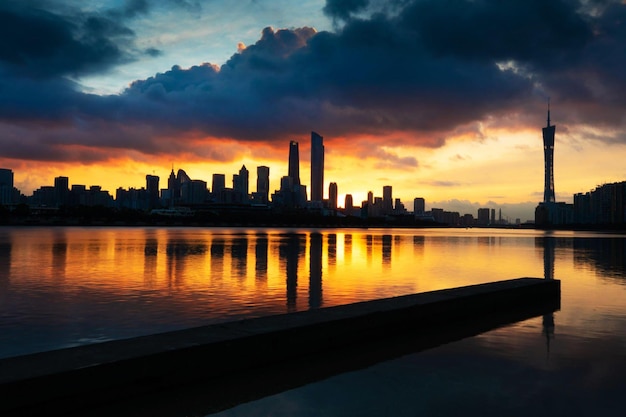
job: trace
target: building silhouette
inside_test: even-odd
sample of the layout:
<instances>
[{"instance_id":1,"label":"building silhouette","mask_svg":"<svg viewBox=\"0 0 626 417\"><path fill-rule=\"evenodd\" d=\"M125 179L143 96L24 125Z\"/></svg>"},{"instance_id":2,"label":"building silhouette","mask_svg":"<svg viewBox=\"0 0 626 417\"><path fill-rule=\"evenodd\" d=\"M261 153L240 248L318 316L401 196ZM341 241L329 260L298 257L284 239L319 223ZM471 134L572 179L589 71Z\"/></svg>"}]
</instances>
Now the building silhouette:
<instances>
[{"instance_id":1,"label":"building silhouette","mask_svg":"<svg viewBox=\"0 0 626 417\"><path fill-rule=\"evenodd\" d=\"M622 225L626 224L626 182L620 182L600 185L593 190L586 193L578 193L573 196L573 222L582 225Z\"/></svg>"},{"instance_id":2,"label":"building silhouette","mask_svg":"<svg viewBox=\"0 0 626 417\"><path fill-rule=\"evenodd\" d=\"M154 175L149 175L149 173L146 177L146 188L148 196L149 204L149 208L155 208L159 206L159 177Z\"/></svg>"},{"instance_id":3,"label":"building silhouette","mask_svg":"<svg viewBox=\"0 0 626 417\"><path fill-rule=\"evenodd\" d=\"M338 190L337 183L333 182L332 181L329 185L329 208L334 210L337 209L338 205Z\"/></svg>"},{"instance_id":4,"label":"building silhouette","mask_svg":"<svg viewBox=\"0 0 626 417\"><path fill-rule=\"evenodd\" d=\"M315 132L311 132L311 201L318 202L322 202L323 200L324 167L324 152L323 137Z\"/></svg>"},{"instance_id":5,"label":"building silhouette","mask_svg":"<svg viewBox=\"0 0 626 417\"><path fill-rule=\"evenodd\" d=\"M288 176L281 178L281 187L279 191L272 196L272 200L276 199L277 205L278 206L286 208L297 208L304 207L307 199L306 186L302 185L300 181L299 168L299 146L297 141L290 141L289 150L288 172Z\"/></svg>"},{"instance_id":6,"label":"building silhouette","mask_svg":"<svg viewBox=\"0 0 626 417\"><path fill-rule=\"evenodd\" d=\"M63 206L68 204L69 190L70 192L69 185L69 178L64 176L58 176L60 177L55 177L54 182L55 198L55 202L54 206L59 207Z\"/></svg>"},{"instance_id":7,"label":"building silhouette","mask_svg":"<svg viewBox=\"0 0 626 417\"><path fill-rule=\"evenodd\" d=\"M490 219L490 209L488 208L479 208L477 212L477 225L480 225L485 226L489 225Z\"/></svg>"},{"instance_id":8,"label":"building silhouette","mask_svg":"<svg viewBox=\"0 0 626 417\"><path fill-rule=\"evenodd\" d=\"M544 176L544 194L543 203L551 203L556 202L555 196L553 166L555 135L555 126L550 124L550 109L548 103L547 120L547 126L542 129L543 134L544 154L545 169Z\"/></svg>"},{"instance_id":9,"label":"building silhouette","mask_svg":"<svg viewBox=\"0 0 626 417\"><path fill-rule=\"evenodd\" d=\"M269 200L269 186L270 188L269 176L270 168L266 166L257 166L257 178L256 193L254 197L255 202L263 204L268 204Z\"/></svg>"},{"instance_id":10,"label":"building silhouette","mask_svg":"<svg viewBox=\"0 0 626 417\"><path fill-rule=\"evenodd\" d=\"M12 170L8 169L0 169L0 205L7 205L14 204L16 201L14 189L14 174Z\"/></svg>"},{"instance_id":11,"label":"building silhouette","mask_svg":"<svg viewBox=\"0 0 626 417\"><path fill-rule=\"evenodd\" d=\"M249 172L244 164L237 174L233 175L233 188L235 196L235 202L240 203L244 203L248 201L249 187Z\"/></svg>"},{"instance_id":12,"label":"building silhouette","mask_svg":"<svg viewBox=\"0 0 626 417\"><path fill-rule=\"evenodd\" d=\"M212 174L212 184L211 188L212 192L212 197L215 202L223 202L223 198L222 195L225 188L225 174Z\"/></svg>"},{"instance_id":13,"label":"building silhouette","mask_svg":"<svg viewBox=\"0 0 626 417\"><path fill-rule=\"evenodd\" d=\"M291 178L293 187L300 186L299 161L299 147L298 142L294 141L290 141L289 149L288 172L288 176Z\"/></svg>"},{"instance_id":14,"label":"building silhouette","mask_svg":"<svg viewBox=\"0 0 626 417\"><path fill-rule=\"evenodd\" d=\"M393 210L392 187L393 186L386 185L388 186L383 186L383 196L382 203L383 215L387 215L391 214Z\"/></svg>"},{"instance_id":15,"label":"building silhouette","mask_svg":"<svg viewBox=\"0 0 626 417\"><path fill-rule=\"evenodd\" d=\"M535 225L539 227L549 227L573 223L573 205L562 202L556 202L554 186L553 161L554 155L555 131L555 126L550 124L550 108L548 102L547 119L547 126L542 129L544 149L544 194L543 201L539 203L535 210Z\"/></svg>"},{"instance_id":16,"label":"building silhouette","mask_svg":"<svg viewBox=\"0 0 626 417\"><path fill-rule=\"evenodd\" d=\"M425 199L420 197L418 197L414 199L414 206L413 208L414 216L419 217L424 216L425 212Z\"/></svg>"}]
</instances>

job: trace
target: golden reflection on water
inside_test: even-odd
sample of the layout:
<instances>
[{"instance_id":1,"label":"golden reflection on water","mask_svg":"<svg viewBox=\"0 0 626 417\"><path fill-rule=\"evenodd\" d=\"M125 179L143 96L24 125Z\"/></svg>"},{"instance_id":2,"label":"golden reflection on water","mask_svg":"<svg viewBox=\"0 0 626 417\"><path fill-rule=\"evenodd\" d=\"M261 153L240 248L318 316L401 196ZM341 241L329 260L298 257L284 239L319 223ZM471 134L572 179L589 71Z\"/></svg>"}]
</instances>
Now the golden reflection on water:
<instances>
[{"instance_id":1,"label":"golden reflection on water","mask_svg":"<svg viewBox=\"0 0 626 417\"><path fill-rule=\"evenodd\" d=\"M559 325L583 325L590 320L598 322L603 314L626 314L623 300L625 295L624 238L562 232L551 234L529 230L449 229L342 229L318 230L296 229L102 228L5 228L0 231L0 298L6 310L0 313L37 316L37 305L53 299L69 311L91 309L115 322L119 303L140 305L131 309L131 316L119 320L137 320L149 328L151 322L165 320L184 326L239 317L281 313L526 276L562 279L562 305L576 305L557 313ZM40 317L41 322L59 319L63 312L54 312L58 317ZM34 294L42 296L33 301Z\"/></svg>"}]
</instances>

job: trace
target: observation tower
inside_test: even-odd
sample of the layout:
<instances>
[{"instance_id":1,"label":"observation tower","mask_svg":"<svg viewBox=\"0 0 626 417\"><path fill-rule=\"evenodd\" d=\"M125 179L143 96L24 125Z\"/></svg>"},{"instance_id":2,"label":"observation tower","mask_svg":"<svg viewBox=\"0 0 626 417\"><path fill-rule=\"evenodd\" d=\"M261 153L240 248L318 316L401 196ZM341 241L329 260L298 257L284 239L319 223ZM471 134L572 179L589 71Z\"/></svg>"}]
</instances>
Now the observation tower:
<instances>
[{"instance_id":1,"label":"observation tower","mask_svg":"<svg viewBox=\"0 0 626 417\"><path fill-rule=\"evenodd\" d=\"M544 154L545 166L544 195L543 203L554 203L555 201L554 179L553 168L555 134L555 126L550 124L550 105L548 100L547 122L547 126L542 129L543 133Z\"/></svg>"}]
</instances>

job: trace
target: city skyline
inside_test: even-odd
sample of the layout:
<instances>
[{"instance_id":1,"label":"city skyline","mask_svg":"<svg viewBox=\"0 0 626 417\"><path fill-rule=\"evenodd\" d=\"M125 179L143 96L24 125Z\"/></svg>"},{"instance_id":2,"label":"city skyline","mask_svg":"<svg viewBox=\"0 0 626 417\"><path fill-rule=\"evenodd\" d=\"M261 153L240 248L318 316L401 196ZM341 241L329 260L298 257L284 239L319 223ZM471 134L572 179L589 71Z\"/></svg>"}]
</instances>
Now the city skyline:
<instances>
[{"instance_id":1,"label":"city skyline","mask_svg":"<svg viewBox=\"0 0 626 417\"><path fill-rule=\"evenodd\" d=\"M545 190L541 127L545 122L546 97L551 97L553 118L559 126L554 157L555 200L571 203L573 194L626 178L625 147L626 76L621 69L626 59L626 2L553 1L472 2L456 0L447 5L433 0L408 1L396 6L374 0L358 2L306 1L295 4L282 0L238 3L236 7L224 1L141 2L105 1L89 5L43 1L33 2L6 1L0 7L4 39L12 39L0 53L3 95L0 99L0 166L14 170L16 186L26 194L62 175L111 190L142 186L147 173L166 179L172 166L183 167L190 177L210 181L212 173L236 173L242 166L270 168L270 192L280 188L280 177L289 170L284 144L293 139L300 143L301 180L310 178L310 145L305 133L315 130L324 135L324 199L332 182L337 183L339 205L350 192L356 205L367 198L367 192L393 183L394 195L410 207L415 196L426 196L427 205L474 213L478 207L499 207L512 218L530 219Z\"/></svg>"}]
</instances>

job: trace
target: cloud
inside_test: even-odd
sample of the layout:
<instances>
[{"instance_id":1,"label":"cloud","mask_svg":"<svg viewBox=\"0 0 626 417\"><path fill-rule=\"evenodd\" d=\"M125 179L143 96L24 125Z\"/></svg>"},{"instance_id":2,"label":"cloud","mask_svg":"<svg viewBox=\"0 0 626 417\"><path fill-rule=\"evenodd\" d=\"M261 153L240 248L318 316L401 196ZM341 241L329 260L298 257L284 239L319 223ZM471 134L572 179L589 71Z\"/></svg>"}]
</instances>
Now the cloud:
<instances>
[{"instance_id":1,"label":"cloud","mask_svg":"<svg viewBox=\"0 0 626 417\"><path fill-rule=\"evenodd\" d=\"M477 122L504 123L527 122L526 115L544 112L544 97L552 97L554 121L571 127L588 124L612 129L611 141L626 141L626 127L622 118L626 108L626 4L615 1L593 3L571 0L513 0L506 2L491 0L406 0L389 9L374 1L326 1L325 13L346 21L333 32L318 32L311 28L283 29L264 28L257 42L239 50L221 67L206 62L187 68L176 67L132 84L119 95L101 96L83 93L73 77L107 71L129 60L159 54L155 48L137 48L131 19L149 13L157 4L140 0L127 2L117 9L92 12L47 7L27 8L15 1L0 7L0 51L0 122L29 136L12 155L16 158L42 158L65 146L82 147L82 153L68 154L91 158L106 158L104 149L131 150L153 155L162 152L191 152L205 138L227 138L243 144L262 141L277 144L315 129L330 143L333 137L365 136L382 138L376 146L384 146L390 131L406 145L437 147L461 132L474 132L475 139L484 139ZM417 159L378 152L382 161L416 167ZM199 7L197 2L169 2L184 7ZM13 143L3 134L0 145L8 149ZM22 35L9 42L7 36L12 29ZM364 16L365 10L377 10Z\"/></svg>"},{"instance_id":2,"label":"cloud","mask_svg":"<svg viewBox=\"0 0 626 417\"><path fill-rule=\"evenodd\" d=\"M0 5L0 67L17 75L38 78L45 78L66 75L76 76L105 70L132 57L119 45L132 41L133 33L130 29L114 21L96 15L64 16L36 8L16 6L10 2Z\"/></svg>"},{"instance_id":3,"label":"cloud","mask_svg":"<svg viewBox=\"0 0 626 417\"><path fill-rule=\"evenodd\" d=\"M369 3L369 0L327 0L325 5L323 9L324 13L334 19L348 20L353 13L361 11L367 7Z\"/></svg>"}]
</instances>

